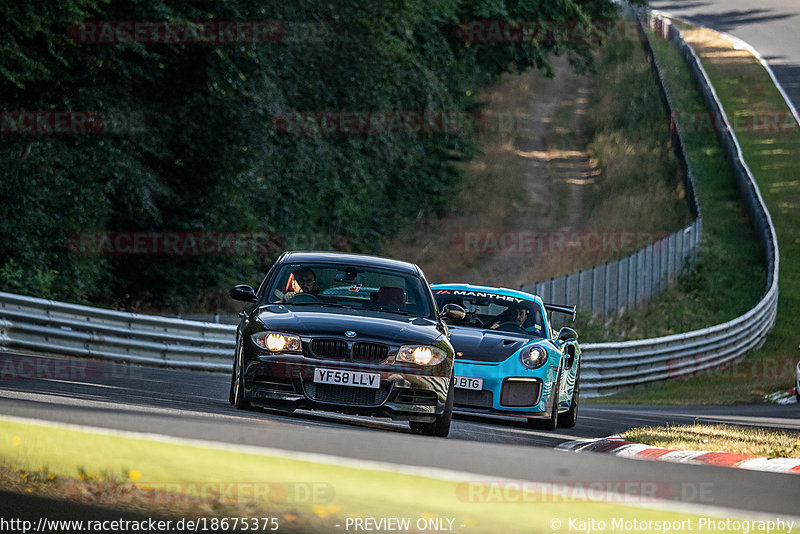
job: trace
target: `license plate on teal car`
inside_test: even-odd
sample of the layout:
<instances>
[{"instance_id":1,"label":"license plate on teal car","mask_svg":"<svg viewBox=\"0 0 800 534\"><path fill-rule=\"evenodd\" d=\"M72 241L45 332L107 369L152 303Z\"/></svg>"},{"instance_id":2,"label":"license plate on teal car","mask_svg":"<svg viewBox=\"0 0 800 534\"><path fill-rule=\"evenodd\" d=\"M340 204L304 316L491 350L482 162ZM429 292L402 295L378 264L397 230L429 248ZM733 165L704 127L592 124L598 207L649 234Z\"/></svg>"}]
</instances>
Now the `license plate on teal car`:
<instances>
[{"instance_id":1,"label":"license plate on teal car","mask_svg":"<svg viewBox=\"0 0 800 534\"><path fill-rule=\"evenodd\" d=\"M456 388L474 390L482 390L483 378L477 378L461 376L455 376L454 378L455 382L454 385Z\"/></svg>"}]
</instances>

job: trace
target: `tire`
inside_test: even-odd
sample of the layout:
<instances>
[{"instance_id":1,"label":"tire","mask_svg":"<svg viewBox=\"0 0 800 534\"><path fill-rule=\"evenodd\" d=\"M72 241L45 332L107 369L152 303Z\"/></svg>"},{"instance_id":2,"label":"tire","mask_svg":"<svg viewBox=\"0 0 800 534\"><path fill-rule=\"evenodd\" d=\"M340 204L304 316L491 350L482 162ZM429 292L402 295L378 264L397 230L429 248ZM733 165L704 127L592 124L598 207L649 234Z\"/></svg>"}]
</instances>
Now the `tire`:
<instances>
[{"instance_id":1,"label":"tire","mask_svg":"<svg viewBox=\"0 0 800 534\"><path fill-rule=\"evenodd\" d=\"M558 416L558 426L564 428L572 428L576 425L578 416L580 379L580 365L576 372L571 403L568 411Z\"/></svg>"},{"instance_id":2,"label":"tire","mask_svg":"<svg viewBox=\"0 0 800 534\"><path fill-rule=\"evenodd\" d=\"M235 386L235 379L236 375L235 370L236 365L234 362L234 367L231 373L231 379L229 393L229 403L233 406L235 403L235 392L234 394Z\"/></svg>"},{"instance_id":3,"label":"tire","mask_svg":"<svg viewBox=\"0 0 800 534\"><path fill-rule=\"evenodd\" d=\"M552 431L556 429L558 425L558 402L560 394L560 384L561 370L559 369L551 394L552 400L553 398L551 415L547 419L529 418L527 421L529 428L540 430L547 430Z\"/></svg>"},{"instance_id":4,"label":"tire","mask_svg":"<svg viewBox=\"0 0 800 534\"><path fill-rule=\"evenodd\" d=\"M232 402L236 409L252 411L256 410L244 396L244 378L242 370L243 358L242 349L237 349L237 355L234 364L234 368L232 374Z\"/></svg>"},{"instance_id":5,"label":"tire","mask_svg":"<svg viewBox=\"0 0 800 534\"><path fill-rule=\"evenodd\" d=\"M444 438L448 436L451 424L454 401L454 377L451 376L445 408L442 414L436 417L435 421L431 423L414 422L414 421L409 422L410 430L424 435Z\"/></svg>"},{"instance_id":6,"label":"tire","mask_svg":"<svg viewBox=\"0 0 800 534\"><path fill-rule=\"evenodd\" d=\"M233 366L231 372L231 377L229 393L229 403L234 406L235 403L235 386L237 365L238 365L237 359L238 348L235 352Z\"/></svg>"}]
</instances>

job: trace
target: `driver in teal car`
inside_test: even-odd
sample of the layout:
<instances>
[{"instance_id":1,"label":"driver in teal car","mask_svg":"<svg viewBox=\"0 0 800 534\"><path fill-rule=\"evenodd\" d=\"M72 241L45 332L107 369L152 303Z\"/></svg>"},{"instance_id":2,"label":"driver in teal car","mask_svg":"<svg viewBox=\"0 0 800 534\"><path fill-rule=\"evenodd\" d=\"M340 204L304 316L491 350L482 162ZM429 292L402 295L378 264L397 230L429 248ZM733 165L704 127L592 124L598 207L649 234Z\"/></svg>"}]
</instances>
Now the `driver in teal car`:
<instances>
[{"instance_id":1,"label":"driver in teal car","mask_svg":"<svg viewBox=\"0 0 800 534\"><path fill-rule=\"evenodd\" d=\"M520 328L531 334L533 334L539 337L544 337L544 333L540 324L536 324L535 321L529 320L529 312L527 308L520 307L515 310L510 309L505 312L491 324L490 329L503 329L507 326ZM499 327L504 326L504 328Z\"/></svg>"},{"instance_id":2,"label":"driver in teal car","mask_svg":"<svg viewBox=\"0 0 800 534\"><path fill-rule=\"evenodd\" d=\"M502 323L515 323L515 325L525 329L525 323L527 319L528 313L527 309L521 307L516 309L516 313L509 310L505 313L506 317L500 316L490 327L490 329L498 329Z\"/></svg>"}]
</instances>

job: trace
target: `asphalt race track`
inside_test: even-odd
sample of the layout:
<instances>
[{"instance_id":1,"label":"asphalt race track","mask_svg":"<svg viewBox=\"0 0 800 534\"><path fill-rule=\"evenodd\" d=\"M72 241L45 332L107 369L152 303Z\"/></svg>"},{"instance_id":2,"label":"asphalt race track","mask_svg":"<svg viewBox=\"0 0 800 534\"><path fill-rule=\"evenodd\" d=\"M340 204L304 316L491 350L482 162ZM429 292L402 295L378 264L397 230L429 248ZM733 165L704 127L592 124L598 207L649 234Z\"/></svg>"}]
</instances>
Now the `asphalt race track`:
<instances>
[{"instance_id":1,"label":"asphalt race track","mask_svg":"<svg viewBox=\"0 0 800 534\"><path fill-rule=\"evenodd\" d=\"M760 0L756 2L749 0L651 0L651 7L734 36L745 41L756 49L768 63L796 108L800 109L800 30L800 13L798 0Z\"/></svg>"},{"instance_id":2,"label":"asphalt race track","mask_svg":"<svg viewBox=\"0 0 800 534\"><path fill-rule=\"evenodd\" d=\"M706 466L697 466L626 459L591 453L578 454L553 450L553 446L568 440L606 436L637 425L707 421L716 421L800 430L800 405L743 405L732 407L638 407L619 405L582 405L577 428L552 432L530 430L519 420L504 418L457 417L447 440L413 435L406 425L383 419L358 418L318 412L299 412L291 414L239 412L227 402L229 376L224 374L137 366L104 362L104 372L93 378L74 380L48 379L0 379L0 413L6 415L239 444L252 445L416 466L421 465L492 476L548 482L629 481L655 480L673 487L675 500L697 504L788 515L798 515L796 497L800 492L800 476ZM421 439L425 441L427 455L417 455Z\"/></svg>"}]
</instances>

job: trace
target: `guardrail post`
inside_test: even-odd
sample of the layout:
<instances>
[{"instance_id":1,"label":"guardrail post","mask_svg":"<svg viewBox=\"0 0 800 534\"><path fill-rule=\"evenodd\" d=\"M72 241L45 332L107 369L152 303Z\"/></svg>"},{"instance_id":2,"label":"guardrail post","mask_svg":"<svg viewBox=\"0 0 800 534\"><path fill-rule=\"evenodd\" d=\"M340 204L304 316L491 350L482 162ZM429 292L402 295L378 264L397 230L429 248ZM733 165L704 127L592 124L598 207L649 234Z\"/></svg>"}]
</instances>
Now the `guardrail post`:
<instances>
[{"instance_id":1,"label":"guardrail post","mask_svg":"<svg viewBox=\"0 0 800 534\"><path fill-rule=\"evenodd\" d=\"M602 316L603 318L607 317L609 308L609 303L610 283L610 279L609 272L611 264L606 264L605 269L604 283L603 302L603 307Z\"/></svg>"},{"instance_id":2,"label":"guardrail post","mask_svg":"<svg viewBox=\"0 0 800 534\"><path fill-rule=\"evenodd\" d=\"M624 263L628 260L624 259L617 260L617 289L616 294L615 307L616 313L619 313L622 309L624 305L623 303L624 295L623 291L627 286L627 280L624 287L623 284L623 273L627 265Z\"/></svg>"},{"instance_id":3,"label":"guardrail post","mask_svg":"<svg viewBox=\"0 0 800 534\"><path fill-rule=\"evenodd\" d=\"M562 302L567 303L569 302L570 290L569 292L570 282L570 278L572 278L568 275L566 275L562 277L564 280L564 297L562 301Z\"/></svg>"}]
</instances>

